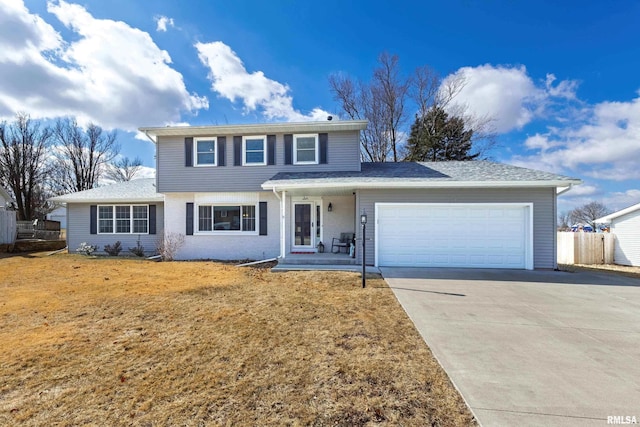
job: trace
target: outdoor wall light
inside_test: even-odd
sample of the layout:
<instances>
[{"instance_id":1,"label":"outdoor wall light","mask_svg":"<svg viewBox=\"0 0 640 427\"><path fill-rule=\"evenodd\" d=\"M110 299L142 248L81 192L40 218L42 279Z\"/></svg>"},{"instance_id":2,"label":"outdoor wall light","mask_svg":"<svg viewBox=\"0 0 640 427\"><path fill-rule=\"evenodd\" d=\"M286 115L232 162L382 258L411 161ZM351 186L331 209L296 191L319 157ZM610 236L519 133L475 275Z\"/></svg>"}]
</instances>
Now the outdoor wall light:
<instances>
[{"instance_id":1,"label":"outdoor wall light","mask_svg":"<svg viewBox=\"0 0 640 427\"><path fill-rule=\"evenodd\" d=\"M362 225L365 225L367 222L367 216L366 212L363 212L363 214L361 214L360 221Z\"/></svg>"},{"instance_id":2,"label":"outdoor wall light","mask_svg":"<svg viewBox=\"0 0 640 427\"><path fill-rule=\"evenodd\" d=\"M328 206L328 212L332 212L333 206L332 208L332 203L329 203Z\"/></svg>"}]
</instances>

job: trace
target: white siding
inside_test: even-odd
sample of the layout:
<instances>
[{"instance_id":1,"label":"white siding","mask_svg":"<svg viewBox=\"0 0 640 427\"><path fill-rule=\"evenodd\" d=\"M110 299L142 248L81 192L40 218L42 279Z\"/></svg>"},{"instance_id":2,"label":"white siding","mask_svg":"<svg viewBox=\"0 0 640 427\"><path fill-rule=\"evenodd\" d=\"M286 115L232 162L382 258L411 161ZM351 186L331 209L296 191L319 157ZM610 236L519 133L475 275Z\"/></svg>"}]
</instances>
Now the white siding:
<instances>
[{"instance_id":1,"label":"white siding","mask_svg":"<svg viewBox=\"0 0 640 427\"><path fill-rule=\"evenodd\" d=\"M176 258L180 260L193 259L237 260L246 259L258 260L277 257L279 253L279 238L280 234L279 217L279 211L280 207L278 199L270 192L250 193L225 193L229 203L234 202L240 203L244 200L251 200L267 202L267 225L268 235L262 236L253 234L197 235L185 236L185 244L179 251ZM200 193L167 193L165 197L166 232L186 233L186 203L193 203L197 200L223 202L219 194L213 193L208 194Z\"/></svg>"},{"instance_id":2,"label":"white siding","mask_svg":"<svg viewBox=\"0 0 640 427\"><path fill-rule=\"evenodd\" d=\"M374 241L375 231L374 206L376 202L399 203L533 203L533 249L534 269L551 269L557 267L555 245L556 233L555 188L524 188L522 189L441 189L423 190L417 189L399 190L358 190L357 195L357 201L356 208L359 215L364 208L368 215L366 248L367 252L367 264L374 265ZM361 257L361 242L357 242L357 258ZM362 234L360 225L357 231L357 238Z\"/></svg>"},{"instance_id":3,"label":"white siding","mask_svg":"<svg viewBox=\"0 0 640 427\"><path fill-rule=\"evenodd\" d=\"M615 239L614 262L621 265L640 266L640 210L636 210L620 217L613 219L611 223L611 233L615 234Z\"/></svg>"}]
</instances>

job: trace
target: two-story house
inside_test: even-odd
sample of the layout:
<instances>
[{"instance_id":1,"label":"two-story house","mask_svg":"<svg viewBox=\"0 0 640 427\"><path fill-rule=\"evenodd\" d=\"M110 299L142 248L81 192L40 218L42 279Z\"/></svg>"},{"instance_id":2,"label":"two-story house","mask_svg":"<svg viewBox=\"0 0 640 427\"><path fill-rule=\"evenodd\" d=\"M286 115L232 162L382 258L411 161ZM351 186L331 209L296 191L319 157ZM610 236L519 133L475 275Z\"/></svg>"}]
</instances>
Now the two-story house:
<instances>
[{"instance_id":1,"label":"two-story house","mask_svg":"<svg viewBox=\"0 0 640 427\"><path fill-rule=\"evenodd\" d=\"M559 175L487 161L416 163L361 163L359 133L368 126L366 121L327 121L318 122L188 127L155 127L139 129L156 143L156 179L117 184L53 198L68 205L68 243L71 251L82 242L101 246L121 240L124 247L133 246L138 239L151 253L159 233L179 233L185 235L185 243L178 253L177 259L263 259L275 257L285 260L292 254L316 252L321 241L330 252L333 240L345 233L353 233L361 243L361 214L367 214L366 258L367 264L383 266L432 266L510 268L556 268L556 194L581 181ZM355 258L361 261L361 252L356 244Z\"/></svg>"}]
</instances>

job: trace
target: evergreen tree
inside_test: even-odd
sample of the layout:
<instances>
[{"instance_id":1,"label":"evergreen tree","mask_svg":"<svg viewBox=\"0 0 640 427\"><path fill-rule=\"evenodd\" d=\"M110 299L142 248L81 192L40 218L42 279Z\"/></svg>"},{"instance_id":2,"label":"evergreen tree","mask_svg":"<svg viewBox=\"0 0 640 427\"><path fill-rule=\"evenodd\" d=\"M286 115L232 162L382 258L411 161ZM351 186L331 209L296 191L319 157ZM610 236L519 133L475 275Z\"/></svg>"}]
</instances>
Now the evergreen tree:
<instances>
[{"instance_id":1,"label":"evergreen tree","mask_svg":"<svg viewBox=\"0 0 640 427\"><path fill-rule=\"evenodd\" d=\"M465 129L465 123L463 118L448 115L442 107L431 107L423 117L417 116L411 127L411 132L407 142L407 152L406 161L436 161L459 160L475 160L480 153L470 153L472 146L473 129Z\"/></svg>"}]
</instances>

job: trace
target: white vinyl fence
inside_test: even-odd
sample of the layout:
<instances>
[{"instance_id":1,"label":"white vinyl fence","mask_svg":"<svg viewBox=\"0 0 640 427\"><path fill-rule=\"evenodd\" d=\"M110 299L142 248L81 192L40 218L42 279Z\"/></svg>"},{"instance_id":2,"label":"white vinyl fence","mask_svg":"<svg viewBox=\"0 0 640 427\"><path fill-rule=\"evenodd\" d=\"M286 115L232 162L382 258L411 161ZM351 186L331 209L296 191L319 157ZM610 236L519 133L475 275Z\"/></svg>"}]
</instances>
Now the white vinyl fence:
<instances>
[{"instance_id":1,"label":"white vinyl fence","mask_svg":"<svg viewBox=\"0 0 640 427\"><path fill-rule=\"evenodd\" d=\"M3 209L0 209L0 244L13 244L15 240L16 236L16 211L7 211Z\"/></svg>"},{"instance_id":2,"label":"white vinyl fence","mask_svg":"<svg viewBox=\"0 0 640 427\"><path fill-rule=\"evenodd\" d=\"M560 232L558 231L557 246L557 262L560 264L614 264L614 249L615 235L611 233Z\"/></svg>"}]
</instances>

